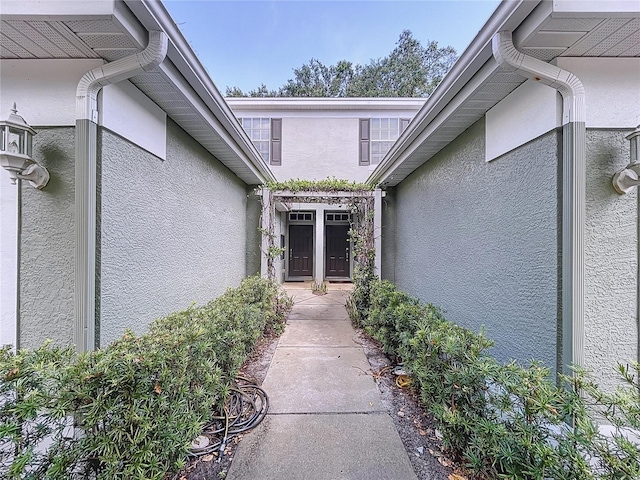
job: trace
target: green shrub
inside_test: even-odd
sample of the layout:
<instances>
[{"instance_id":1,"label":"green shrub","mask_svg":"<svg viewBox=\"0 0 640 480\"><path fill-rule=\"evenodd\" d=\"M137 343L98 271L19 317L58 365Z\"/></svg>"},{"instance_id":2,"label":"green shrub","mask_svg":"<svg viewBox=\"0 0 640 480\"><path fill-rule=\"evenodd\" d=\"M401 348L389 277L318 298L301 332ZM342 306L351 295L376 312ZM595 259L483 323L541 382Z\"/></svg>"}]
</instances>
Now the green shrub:
<instances>
[{"instance_id":1,"label":"green shrub","mask_svg":"<svg viewBox=\"0 0 640 480\"><path fill-rule=\"evenodd\" d=\"M350 304L364 306L352 316L358 318L358 325L380 342L385 352L404 363L423 401L434 417L445 446L478 478L585 480L594 479L640 479L640 366L636 363L618 369L624 385L612 393L605 393L581 370L570 376L560 376L561 386L551 382L549 370L535 362L525 367L514 362L501 364L487 353L493 342L484 336L446 321L440 310L431 305L425 305L401 292L390 282L371 280L367 285L367 302L361 302L354 294ZM612 436L603 435L594 421L594 416L608 421L613 427Z\"/></svg>"},{"instance_id":2,"label":"green shrub","mask_svg":"<svg viewBox=\"0 0 640 480\"><path fill-rule=\"evenodd\" d=\"M59 479L95 477L102 479L162 479L168 471L175 471L183 466L190 443L209 419L214 407L222 405L237 371L265 330L281 330L290 301L277 286L265 279L251 277L208 304L174 313L153 322L147 334L138 336L129 331L106 348L80 355L46 345L33 351L23 350L14 355L5 349L0 357L1 390L0 417L2 421L0 445L0 473L9 478L44 478ZM75 436L69 435L71 422L76 425Z\"/></svg>"}]
</instances>

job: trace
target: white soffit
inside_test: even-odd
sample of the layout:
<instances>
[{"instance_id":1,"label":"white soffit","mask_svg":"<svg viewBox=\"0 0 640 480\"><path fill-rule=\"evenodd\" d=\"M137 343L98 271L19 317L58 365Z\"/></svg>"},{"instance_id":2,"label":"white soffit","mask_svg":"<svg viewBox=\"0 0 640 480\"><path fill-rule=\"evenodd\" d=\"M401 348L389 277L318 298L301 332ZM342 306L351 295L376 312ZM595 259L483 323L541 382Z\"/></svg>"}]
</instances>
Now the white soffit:
<instances>
[{"instance_id":1,"label":"white soffit","mask_svg":"<svg viewBox=\"0 0 640 480\"><path fill-rule=\"evenodd\" d=\"M3 61L3 72L6 60L41 59L65 59L72 63L80 59L94 59L100 63L110 62L140 51L146 46L147 31L124 3L118 0L92 0L84 2L73 0L2 0L2 13L0 29L0 57ZM247 184L263 183L261 175L251 162L264 164L256 150L248 153L230 136L217 115L202 99L203 93L196 94L190 81L168 59L153 72L129 79L142 93L167 112L172 119ZM162 5L134 2L135 7L146 13L151 6L164 10ZM73 85L74 95L69 102L71 111L75 111L75 81ZM31 121L19 106L24 101L17 97L19 112ZM157 154L163 152L152 149L145 143L140 146ZM71 123L65 118L65 124L75 124L75 117ZM170 51L176 52L175 46L171 44ZM51 96L51 90L44 89L47 95ZM5 96L5 85L3 84L3 100Z\"/></svg>"},{"instance_id":2,"label":"white soffit","mask_svg":"<svg viewBox=\"0 0 640 480\"><path fill-rule=\"evenodd\" d=\"M524 53L547 62L566 57L640 57L640 0L544 0L516 26L512 27L517 48ZM465 130L525 81L523 77L501 71L493 59L488 58L495 72L483 80L477 88L465 90L465 86L483 70L471 62L456 70L459 76L451 79L445 77L443 84L460 86L460 92L454 98L427 104L417 115L417 120L411 124L367 181L393 186L398 184L416 168L425 163L452 140L452 135ZM498 21L501 4L478 35L477 40L484 34L494 34L510 22L508 17L502 24ZM466 53L481 46L473 42L460 58L466 59ZM505 148L506 144L490 153L494 155ZM523 8L532 3L524 1L517 9ZM487 28L492 25L499 25L491 33ZM508 15L517 16L516 9ZM622 122L619 114L616 123ZM466 97L461 100L456 98L462 95ZM432 96L437 96L438 88Z\"/></svg>"}]
</instances>

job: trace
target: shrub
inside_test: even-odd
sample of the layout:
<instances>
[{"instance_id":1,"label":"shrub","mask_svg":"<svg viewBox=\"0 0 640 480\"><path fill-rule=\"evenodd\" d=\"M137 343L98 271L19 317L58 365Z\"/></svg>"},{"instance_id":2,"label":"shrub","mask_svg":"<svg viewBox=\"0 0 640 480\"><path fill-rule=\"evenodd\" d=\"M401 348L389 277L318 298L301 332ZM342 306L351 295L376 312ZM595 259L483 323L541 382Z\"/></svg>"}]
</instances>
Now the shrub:
<instances>
[{"instance_id":1,"label":"shrub","mask_svg":"<svg viewBox=\"0 0 640 480\"><path fill-rule=\"evenodd\" d=\"M5 349L0 357L1 388L0 393L0 434L0 473L9 478L41 478L162 479L166 472L182 468L191 441L208 421L215 406L221 406L242 363L264 331L281 329L290 302L277 286L265 279L251 277L208 304L174 313L152 323L147 334L139 336L129 331L105 349L79 355L68 349L58 349L45 345L33 351L22 350L15 355ZM75 435L71 435L70 423L75 423Z\"/></svg>"},{"instance_id":2,"label":"shrub","mask_svg":"<svg viewBox=\"0 0 640 480\"><path fill-rule=\"evenodd\" d=\"M514 362L501 364L487 353L493 342L484 336L446 321L440 310L429 304L425 305L401 292L391 282L370 280L368 284L368 302L351 301L351 306L364 305L354 316L365 331L380 342L385 352L404 363L422 400L433 415L443 438L443 444L479 478L586 480L591 479L639 479L640 474L640 366L636 363L618 368L624 384L614 393L603 393L583 370L571 376L560 376L560 385L550 382L550 371L536 362L523 367ZM603 435L594 421L596 415L612 424L612 435Z\"/></svg>"}]
</instances>

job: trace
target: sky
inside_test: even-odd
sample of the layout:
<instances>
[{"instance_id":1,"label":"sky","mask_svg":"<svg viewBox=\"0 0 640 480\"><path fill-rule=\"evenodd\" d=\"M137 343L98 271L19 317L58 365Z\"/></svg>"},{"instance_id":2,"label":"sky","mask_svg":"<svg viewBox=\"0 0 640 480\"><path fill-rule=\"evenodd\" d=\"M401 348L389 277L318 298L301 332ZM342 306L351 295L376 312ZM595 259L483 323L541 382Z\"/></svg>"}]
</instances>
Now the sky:
<instances>
[{"instance_id":1,"label":"sky","mask_svg":"<svg viewBox=\"0 0 640 480\"><path fill-rule=\"evenodd\" d=\"M327 66L346 59L352 63L367 64L372 59L386 56L393 50L402 30L410 30L423 45L432 40L437 41L439 46L453 46L460 55L472 40L498 5L499 0L415 0L411 1L329 0L322 1L294 0L259 1L253 0L162 0L220 91L224 94L226 87L240 87L244 92L259 87L262 82L270 89L277 89L294 76L293 71L314 57Z\"/></svg>"}]
</instances>

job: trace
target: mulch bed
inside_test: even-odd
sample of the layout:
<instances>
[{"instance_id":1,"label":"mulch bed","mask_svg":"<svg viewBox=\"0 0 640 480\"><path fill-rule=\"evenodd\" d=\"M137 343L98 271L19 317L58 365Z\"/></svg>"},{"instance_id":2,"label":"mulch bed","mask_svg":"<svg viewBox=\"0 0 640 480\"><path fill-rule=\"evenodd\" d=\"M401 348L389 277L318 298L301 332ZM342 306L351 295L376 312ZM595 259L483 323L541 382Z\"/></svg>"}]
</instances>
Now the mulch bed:
<instances>
[{"instance_id":1,"label":"mulch bed","mask_svg":"<svg viewBox=\"0 0 640 480\"><path fill-rule=\"evenodd\" d=\"M399 388L396 384L396 376L391 372L392 363L382 351L379 344L363 332L356 330L355 341L361 345L370 364L370 374L374 377L381 394L381 402L391 417L403 443L418 479L441 480L464 480L465 476L443 452L438 432L431 417L426 411L415 392L410 388ZM216 454L193 458L182 471L172 477L172 480L204 480L225 479L238 445L242 438L241 434L228 444L222 458L218 459ZM266 375L277 345L278 336L272 335L260 340L250 358L246 361L241 370L241 376L255 380L257 385L261 385Z\"/></svg>"}]
</instances>

